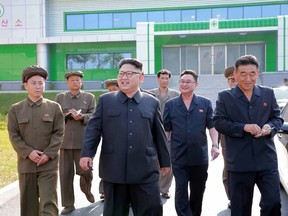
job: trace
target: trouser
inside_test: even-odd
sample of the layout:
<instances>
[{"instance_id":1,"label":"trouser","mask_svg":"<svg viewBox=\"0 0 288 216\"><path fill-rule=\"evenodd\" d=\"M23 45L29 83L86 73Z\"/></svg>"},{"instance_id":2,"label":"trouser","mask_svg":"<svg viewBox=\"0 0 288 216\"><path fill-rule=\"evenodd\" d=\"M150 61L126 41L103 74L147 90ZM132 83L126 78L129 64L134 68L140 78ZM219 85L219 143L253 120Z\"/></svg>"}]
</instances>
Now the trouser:
<instances>
[{"instance_id":1,"label":"trouser","mask_svg":"<svg viewBox=\"0 0 288 216\"><path fill-rule=\"evenodd\" d=\"M163 216L163 210L161 201L158 181L153 182L144 184L120 184L108 182L103 180L105 198L103 216L129 216L129 204L131 204L132 209L134 216Z\"/></svg>"},{"instance_id":2,"label":"trouser","mask_svg":"<svg viewBox=\"0 0 288 216\"><path fill-rule=\"evenodd\" d=\"M99 194L103 194L104 192L103 184L103 180L101 179L99 183Z\"/></svg>"},{"instance_id":3,"label":"trouser","mask_svg":"<svg viewBox=\"0 0 288 216\"><path fill-rule=\"evenodd\" d=\"M172 183L173 177L173 173L171 168L170 171L167 175L164 176L160 174L159 180L160 188L160 192L163 193L168 193ZM171 141L168 141L167 143L167 147L170 155L171 144Z\"/></svg>"},{"instance_id":4,"label":"trouser","mask_svg":"<svg viewBox=\"0 0 288 216\"><path fill-rule=\"evenodd\" d=\"M222 174L222 179L225 190L228 200L230 200L229 188L228 179L228 172L226 158L226 149L225 136L221 134L218 135L222 138L220 138L220 142L222 150L222 153L224 162L224 166Z\"/></svg>"},{"instance_id":5,"label":"trouser","mask_svg":"<svg viewBox=\"0 0 288 216\"><path fill-rule=\"evenodd\" d=\"M229 171L229 184L231 199L231 216L250 216L251 212L253 197L254 188L255 184L257 185L261 194L260 205L261 211L260 216L281 216L281 208L280 185L279 174L277 169L274 170L269 170L253 172L235 172Z\"/></svg>"},{"instance_id":6,"label":"trouser","mask_svg":"<svg viewBox=\"0 0 288 216\"><path fill-rule=\"evenodd\" d=\"M21 212L21 216L55 216L59 214L58 209L57 191L57 187L58 171L56 170L49 171L44 171L37 173L19 173L20 202Z\"/></svg>"},{"instance_id":7,"label":"trouser","mask_svg":"<svg viewBox=\"0 0 288 216\"><path fill-rule=\"evenodd\" d=\"M87 182L85 181L81 181L82 176L83 178L84 170L80 167L79 163L81 155L81 149L60 149L60 159L59 164L60 162L59 168L60 176L61 196L62 206L65 207L70 206L74 206L75 199L74 190L74 182L75 168L76 170L76 174L81 176L80 179L81 182ZM90 192L91 188L91 185L92 177L89 183L88 181L89 187L81 187L84 188ZM88 174L92 176L92 172L90 169L90 173Z\"/></svg>"},{"instance_id":8,"label":"trouser","mask_svg":"<svg viewBox=\"0 0 288 216\"><path fill-rule=\"evenodd\" d=\"M202 211L202 204L203 196L205 189L206 182L208 177L208 165L194 166L181 166L172 164L173 172L175 180L176 185L175 194L175 208L178 216L200 216ZM188 196L188 192L187 188L189 183L190 190L190 202Z\"/></svg>"}]
</instances>

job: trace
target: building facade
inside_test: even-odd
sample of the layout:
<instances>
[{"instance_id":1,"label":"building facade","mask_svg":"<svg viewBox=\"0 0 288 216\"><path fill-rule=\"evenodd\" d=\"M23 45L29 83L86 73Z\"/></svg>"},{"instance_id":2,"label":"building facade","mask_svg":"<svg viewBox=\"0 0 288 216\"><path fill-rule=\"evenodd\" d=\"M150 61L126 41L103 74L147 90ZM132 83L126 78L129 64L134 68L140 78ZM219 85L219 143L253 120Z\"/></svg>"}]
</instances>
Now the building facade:
<instances>
[{"instance_id":1,"label":"building facade","mask_svg":"<svg viewBox=\"0 0 288 216\"><path fill-rule=\"evenodd\" d=\"M87 0L1 0L0 5L0 78L1 90L21 90L21 74L23 69L29 65L38 64L49 70L48 89L60 89L64 86L64 75L67 71L76 70L81 70L85 73L84 86L88 89L103 88L102 81L106 79L116 77L119 60L125 57L136 57L144 63L144 70L148 81L159 69L164 68L171 70L173 75L179 75L183 69L193 69L198 72L202 80L212 80L223 79L223 69L227 66L232 65L240 55L253 54L260 60L261 82L269 86L281 85L284 78L288 78L288 0L276 1L240 0L236 2L227 0L216 1L206 0L201 1L179 0L153 0L113 1L101 0L97 1ZM149 87L150 82L144 82Z\"/></svg>"}]
</instances>

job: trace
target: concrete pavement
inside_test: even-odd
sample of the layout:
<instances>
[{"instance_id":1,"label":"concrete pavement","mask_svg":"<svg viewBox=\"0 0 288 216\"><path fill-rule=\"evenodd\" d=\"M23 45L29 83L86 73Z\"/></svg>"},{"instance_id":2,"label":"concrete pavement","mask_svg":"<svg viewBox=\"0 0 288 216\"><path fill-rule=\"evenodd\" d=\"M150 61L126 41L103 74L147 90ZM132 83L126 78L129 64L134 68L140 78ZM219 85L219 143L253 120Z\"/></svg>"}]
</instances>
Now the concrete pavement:
<instances>
[{"instance_id":1,"label":"concrete pavement","mask_svg":"<svg viewBox=\"0 0 288 216\"><path fill-rule=\"evenodd\" d=\"M206 190L204 195L202 211L202 216L231 216L230 211L227 207L228 202L226 197L224 188L222 182L222 177L223 159L221 155L214 161L210 162L208 173L208 180L206 186ZM76 210L68 215L75 216L92 215L97 216L101 216L102 214L104 202L99 199L98 188L99 181L97 169L98 164L94 164L94 176L92 190L96 201L92 204L88 202L84 194L80 191L79 182L79 177L75 176L75 189L76 199L75 204ZM4 189L0 189L0 199L2 202L0 205L0 215L7 216L5 215L16 216L20 215L19 200L19 191L14 197L8 196L4 197L3 193ZM162 199L163 202L164 216L176 216L174 205L174 191L175 187L174 180L170 191L172 196L169 200ZM260 195L258 190L255 186L253 205L252 212L252 216L256 216L260 215L260 207L259 209ZM281 192L282 204L282 215L284 216L288 215L288 197L282 188ZM11 185L9 190L5 189L7 191L13 191L18 190L18 183L16 182ZM60 193L58 184L59 198L58 196L59 204L59 213L62 210ZM130 212L129 216L133 216L132 212Z\"/></svg>"}]
</instances>

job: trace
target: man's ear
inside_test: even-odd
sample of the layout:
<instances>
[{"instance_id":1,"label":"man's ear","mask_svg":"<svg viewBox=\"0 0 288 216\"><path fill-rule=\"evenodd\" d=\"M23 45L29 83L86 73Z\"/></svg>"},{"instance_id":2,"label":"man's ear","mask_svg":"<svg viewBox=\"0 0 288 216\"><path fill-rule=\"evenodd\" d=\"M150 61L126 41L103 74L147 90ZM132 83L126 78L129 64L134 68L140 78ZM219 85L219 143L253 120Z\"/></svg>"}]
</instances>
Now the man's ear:
<instances>
[{"instance_id":1,"label":"man's ear","mask_svg":"<svg viewBox=\"0 0 288 216\"><path fill-rule=\"evenodd\" d=\"M27 82L24 82L23 85L25 89L26 91L27 89Z\"/></svg>"},{"instance_id":2,"label":"man's ear","mask_svg":"<svg viewBox=\"0 0 288 216\"><path fill-rule=\"evenodd\" d=\"M143 83L144 81L144 73L142 73L139 78L140 82Z\"/></svg>"}]
</instances>

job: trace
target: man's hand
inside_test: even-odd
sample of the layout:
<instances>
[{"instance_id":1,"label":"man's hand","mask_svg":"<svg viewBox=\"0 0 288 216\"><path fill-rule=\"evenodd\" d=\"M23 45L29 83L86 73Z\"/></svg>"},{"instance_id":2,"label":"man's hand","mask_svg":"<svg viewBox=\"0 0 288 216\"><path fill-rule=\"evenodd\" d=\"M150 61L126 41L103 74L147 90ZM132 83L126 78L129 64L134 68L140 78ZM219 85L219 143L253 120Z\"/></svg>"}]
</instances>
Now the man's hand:
<instances>
[{"instance_id":1,"label":"man's hand","mask_svg":"<svg viewBox=\"0 0 288 216\"><path fill-rule=\"evenodd\" d=\"M244 129L244 131L253 135L256 136L261 133L261 128L256 124L245 124Z\"/></svg>"},{"instance_id":2,"label":"man's hand","mask_svg":"<svg viewBox=\"0 0 288 216\"><path fill-rule=\"evenodd\" d=\"M73 119L77 121L82 120L83 120L84 117L82 113L81 114L81 109L79 110L78 111L73 108L74 109L69 110L69 111L72 115Z\"/></svg>"},{"instance_id":3,"label":"man's hand","mask_svg":"<svg viewBox=\"0 0 288 216\"><path fill-rule=\"evenodd\" d=\"M271 128L270 125L266 124L262 127L262 128L260 133L255 136L257 138L262 136L266 136L270 134L271 134L271 130L275 129L273 128L275 127Z\"/></svg>"},{"instance_id":4,"label":"man's hand","mask_svg":"<svg viewBox=\"0 0 288 216\"><path fill-rule=\"evenodd\" d=\"M93 162L92 158L87 157L83 157L81 158L79 163L82 168L82 169L86 171L87 170L91 167L93 167Z\"/></svg>"},{"instance_id":5,"label":"man's hand","mask_svg":"<svg viewBox=\"0 0 288 216\"><path fill-rule=\"evenodd\" d=\"M218 157L220 153L219 149L216 147L212 147L211 150L211 159L212 161Z\"/></svg>"},{"instance_id":6,"label":"man's hand","mask_svg":"<svg viewBox=\"0 0 288 216\"><path fill-rule=\"evenodd\" d=\"M46 154L42 154L40 159L38 163L37 162L37 166L40 166L46 163L47 161L48 163L49 158Z\"/></svg>"},{"instance_id":7,"label":"man's hand","mask_svg":"<svg viewBox=\"0 0 288 216\"><path fill-rule=\"evenodd\" d=\"M169 174L171 168L169 167L165 167L161 168L162 177L163 176L164 176L168 174Z\"/></svg>"},{"instance_id":8,"label":"man's hand","mask_svg":"<svg viewBox=\"0 0 288 216\"><path fill-rule=\"evenodd\" d=\"M30 156L28 156L31 161L33 161L33 162L38 164L40 160L43 153L43 152L38 150L34 150L28 155Z\"/></svg>"}]
</instances>

